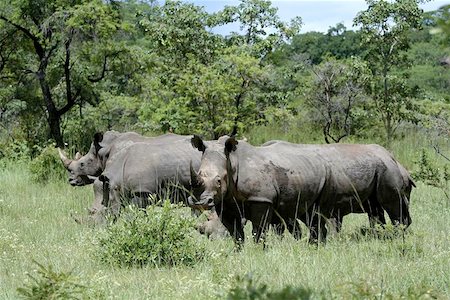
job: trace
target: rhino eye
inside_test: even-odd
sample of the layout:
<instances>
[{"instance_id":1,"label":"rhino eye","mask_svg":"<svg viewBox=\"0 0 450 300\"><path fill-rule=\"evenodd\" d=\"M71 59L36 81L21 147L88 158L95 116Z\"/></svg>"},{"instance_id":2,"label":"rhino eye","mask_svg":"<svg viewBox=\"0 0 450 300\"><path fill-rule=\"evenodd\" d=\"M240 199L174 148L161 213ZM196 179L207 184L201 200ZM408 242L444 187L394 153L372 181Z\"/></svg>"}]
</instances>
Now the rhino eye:
<instances>
[{"instance_id":1,"label":"rhino eye","mask_svg":"<svg viewBox=\"0 0 450 300\"><path fill-rule=\"evenodd\" d=\"M221 179L220 178L216 178L216 184L219 188L221 185Z\"/></svg>"},{"instance_id":2,"label":"rhino eye","mask_svg":"<svg viewBox=\"0 0 450 300\"><path fill-rule=\"evenodd\" d=\"M81 169L82 168L85 166L84 162L81 162L80 165Z\"/></svg>"}]
</instances>

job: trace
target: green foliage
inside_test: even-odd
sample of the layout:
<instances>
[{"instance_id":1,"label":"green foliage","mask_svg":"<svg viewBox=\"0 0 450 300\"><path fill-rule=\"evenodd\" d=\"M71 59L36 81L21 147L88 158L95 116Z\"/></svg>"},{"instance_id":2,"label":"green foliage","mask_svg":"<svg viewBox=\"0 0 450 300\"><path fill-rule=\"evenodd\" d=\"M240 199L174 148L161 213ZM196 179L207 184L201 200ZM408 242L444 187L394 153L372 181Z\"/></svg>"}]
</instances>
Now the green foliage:
<instances>
[{"instance_id":1,"label":"green foliage","mask_svg":"<svg viewBox=\"0 0 450 300\"><path fill-rule=\"evenodd\" d=\"M21 141L17 140L0 146L0 159L5 159L15 161L27 161L30 159L31 155L31 150L26 141Z\"/></svg>"},{"instance_id":2,"label":"green foliage","mask_svg":"<svg viewBox=\"0 0 450 300\"><path fill-rule=\"evenodd\" d=\"M149 207L145 210L129 207L122 213L120 218L114 223L108 226L105 231L100 234L98 238L99 249L98 254L99 259L105 262L120 266L141 266L148 265L153 267L183 265L191 266L202 260L205 255L205 246L196 241L193 234L194 223L192 219L182 216L179 212L179 206L171 204L166 200L161 208L155 205Z\"/></svg>"},{"instance_id":3,"label":"green foliage","mask_svg":"<svg viewBox=\"0 0 450 300\"><path fill-rule=\"evenodd\" d=\"M338 59L347 59L356 56L361 56L365 52L365 48L361 42L361 33L356 31L348 30L341 22L330 28L326 34L319 32L308 32L294 36L291 43L283 45L275 50L270 56L271 59L274 59L275 63L279 64L281 59L285 64L296 55L302 55L314 65L320 64L325 59L328 57L332 57Z\"/></svg>"},{"instance_id":4,"label":"green foliage","mask_svg":"<svg viewBox=\"0 0 450 300\"><path fill-rule=\"evenodd\" d=\"M159 55L167 61L167 67L171 68L176 66L181 67L192 57L204 63L211 60L216 48L220 45L217 38L213 34L206 30L206 27L209 22L209 15L205 12L204 8L180 1L169 0L164 2L163 6L155 6L150 10L145 13L140 13L139 25L143 32L153 43L152 47Z\"/></svg>"},{"instance_id":5,"label":"green foliage","mask_svg":"<svg viewBox=\"0 0 450 300\"><path fill-rule=\"evenodd\" d=\"M254 280L251 275L248 274L242 277L237 275L234 283L232 287L227 294L226 299L231 300L277 300L290 299L294 300L297 299L301 300L308 299L312 299L313 294L312 290L307 288L286 286L281 289L277 290L273 290L269 289L268 285L264 284L257 284Z\"/></svg>"},{"instance_id":6,"label":"green foliage","mask_svg":"<svg viewBox=\"0 0 450 300\"><path fill-rule=\"evenodd\" d=\"M307 140L319 141L321 131L307 104L311 97L308 88L312 85L309 64L317 65L334 59L337 64L347 64L347 60L354 56L366 59L373 75L364 87L368 96L364 103L354 106L350 115L352 138L381 136L383 126L389 138L393 138L399 125L408 121L428 126L432 118L445 116L448 97L450 69L438 65L438 61L449 56L446 34L431 34L447 32L448 5L422 18L415 0L383 1L369 1L369 9L358 14L355 22L361 25L361 30L353 31L339 23L329 29L327 33L311 32L300 34L301 20L298 16L289 22L282 21L275 6L268 0L244 0L215 13L209 13L202 7L181 1L96 1L47 1L16 0L0 2L0 50L1 54L0 107L0 156L18 159L25 150L15 146L25 144L31 157L51 138L60 146L65 142L79 150L87 150L92 132L111 129L122 131L131 130L143 133L173 132L184 134L198 133L213 138L236 129L240 133L262 126L259 130L268 129L292 140L300 140L303 134L293 133L289 129L314 128L308 135ZM214 27L231 23L239 25L242 31L223 36L214 34ZM338 127L333 129L334 136L340 136ZM333 124L345 124L340 117ZM340 80L335 83L341 87L345 84ZM355 70L353 77L358 78L359 72Z\"/></svg>"},{"instance_id":7,"label":"green foliage","mask_svg":"<svg viewBox=\"0 0 450 300\"><path fill-rule=\"evenodd\" d=\"M271 1L265 0L240 0L240 4L236 6L225 6L225 8L212 16L213 24L217 26L233 22L238 22L243 35L233 32L227 41L233 45L241 46L245 45L250 47L249 49L253 56L257 58L265 57L284 41L289 40L298 33L302 24L301 18L297 16L288 23L282 22L277 14L277 8L272 6Z\"/></svg>"},{"instance_id":8,"label":"green foliage","mask_svg":"<svg viewBox=\"0 0 450 300\"><path fill-rule=\"evenodd\" d=\"M424 149L421 150L420 156L416 163L418 167L418 169L414 171L411 175L412 175L414 179L422 181L428 185L439 186L441 179L441 175L439 170L432 162L429 157L429 153Z\"/></svg>"},{"instance_id":9,"label":"green foliage","mask_svg":"<svg viewBox=\"0 0 450 300\"><path fill-rule=\"evenodd\" d=\"M437 10L434 16L435 24L437 25L432 32L432 33L437 34L442 34L443 38L442 41L444 45L448 45L450 41L450 5L446 4L448 5L444 5Z\"/></svg>"},{"instance_id":10,"label":"green foliage","mask_svg":"<svg viewBox=\"0 0 450 300\"><path fill-rule=\"evenodd\" d=\"M313 80L307 94L307 99L306 103L313 109L312 118L322 127L325 140L327 143L334 142L338 142L343 138L353 133L353 127L359 127L358 115L354 113L355 108L364 106L367 97L364 92L363 87L367 83L369 76L367 65L364 62L357 59L352 59L347 62L329 59L316 66L312 66Z\"/></svg>"},{"instance_id":11,"label":"green foliage","mask_svg":"<svg viewBox=\"0 0 450 300\"><path fill-rule=\"evenodd\" d=\"M50 135L59 146L63 146L63 139L61 133L61 117L68 112L76 105L83 106L84 102L95 104L96 96L95 84L105 78L106 66L107 62L112 60L117 54L117 50L113 45L112 36L122 30L119 15L114 5L100 1L39 1L21 0L0 3L0 29L2 40L2 53L9 53L2 60L2 67L7 79L2 84L15 87L14 91L15 97L27 103L26 112L35 120L47 123Z\"/></svg>"},{"instance_id":12,"label":"green foliage","mask_svg":"<svg viewBox=\"0 0 450 300\"><path fill-rule=\"evenodd\" d=\"M59 180L64 180L67 172L62 163L56 148L55 149L55 145L49 145L41 150L40 154L31 161L29 166L33 182L46 183L50 181Z\"/></svg>"},{"instance_id":13,"label":"green foliage","mask_svg":"<svg viewBox=\"0 0 450 300\"><path fill-rule=\"evenodd\" d=\"M386 134L387 144L389 145L399 124L403 121L412 119L413 104L412 99L416 96L417 90L406 86L406 73L400 74L393 73L396 69L408 66L409 62L404 52L410 48L409 34L410 30L421 29L422 13L417 0L397 0L392 2L367 0L368 9L358 13L354 20L354 24L361 26L362 40L367 46L365 58L372 71L372 79L367 85L367 90L374 100L378 111L383 123Z\"/></svg>"},{"instance_id":14,"label":"green foliage","mask_svg":"<svg viewBox=\"0 0 450 300\"><path fill-rule=\"evenodd\" d=\"M93 292L88 286L78 283L81 281L71 272L56 272L51 265L45 266L35 261L33 261L37 266L37 277L29 273L27 274L32 282L18 288L17 291L22 298L31 300L48 299L104 299L105 297L101 293Z\"/></svg>"}]
</instances>

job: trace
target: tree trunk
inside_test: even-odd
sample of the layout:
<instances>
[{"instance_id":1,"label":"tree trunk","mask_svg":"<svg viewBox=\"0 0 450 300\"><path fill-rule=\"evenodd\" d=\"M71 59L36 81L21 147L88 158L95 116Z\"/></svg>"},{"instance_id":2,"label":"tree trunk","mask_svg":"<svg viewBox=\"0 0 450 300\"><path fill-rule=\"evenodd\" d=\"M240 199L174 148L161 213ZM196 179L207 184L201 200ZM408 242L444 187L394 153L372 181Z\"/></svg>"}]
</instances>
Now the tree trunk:
<instances>
[{"instance_id":1,"label":"tree trunk","mask_svg":"<svg viewBox=\"0 0 450 300\"><path fill-rule=\"evenodd\" d=\"M53 102L51 93L50 88L46 80L46 75L44 70L38 70L37 74L41 88L42 93L48 115L47 116L47 121L49 126L50 132L50 136L56 141L56 146L60 147L64 147L63 137L62 136L60 126L60 114L56 107L54 102Z\"/></svg>"}]
</instances>

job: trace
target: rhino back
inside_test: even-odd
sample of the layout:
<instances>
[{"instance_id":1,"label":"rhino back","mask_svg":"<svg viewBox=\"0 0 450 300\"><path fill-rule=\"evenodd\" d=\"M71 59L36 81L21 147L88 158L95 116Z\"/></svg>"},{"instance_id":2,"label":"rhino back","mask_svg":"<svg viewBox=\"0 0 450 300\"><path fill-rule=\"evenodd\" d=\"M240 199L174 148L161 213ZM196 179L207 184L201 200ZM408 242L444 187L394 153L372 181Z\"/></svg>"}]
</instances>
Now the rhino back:
<instances>
[{"instance_id":1,"label":"rhino back","mask_svg":"<svg viewBox=\"0 0 450 300\"><path fill-rule=\"evenodd\" d=\"M100 144L102 147L98 154L101 161L105 169L106 166L106 162L109 158L114 156L118 152L134 143L145 142L143 143L153 144L157 145L179 140L187 139L189 137L170 133L154 137L146 137L134 132L130 132L120 133L113 131L109 131L105 133L103 140Z\"/></svg>"},{"instance_id":2,"label":"rhino back","mask_svg":"<svg viewBox=\"0 0 450 300\"><path fill-rule=\"evenodd\" d=\"M111 160L107 165L104 174L109 178L112 185L120 185L121 188L134 192L146 192L153 193L163 184L169 182L178 182L184 186L188 186L190 181L189 165L192 160L194 168L199 169L201 154L192 147L187 139L177 141L157 144L139 142L131 144L119 151Z\"/></svg>"}]
</instances>

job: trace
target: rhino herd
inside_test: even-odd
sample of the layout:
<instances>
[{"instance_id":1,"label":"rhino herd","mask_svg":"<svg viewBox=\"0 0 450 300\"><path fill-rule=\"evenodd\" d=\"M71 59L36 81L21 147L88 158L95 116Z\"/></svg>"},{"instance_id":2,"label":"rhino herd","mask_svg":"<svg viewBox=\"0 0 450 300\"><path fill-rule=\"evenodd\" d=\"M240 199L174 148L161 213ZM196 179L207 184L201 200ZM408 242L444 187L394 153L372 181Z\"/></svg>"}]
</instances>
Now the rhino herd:
<instances>
[{"instance_id":1,"label":"rhino herd","mask_svg":"<svg viewBox=\"0 0 450 300\"><path fill-rule=\"evenodd\" d=\"M67 158L63 151L59 150L61 159L69 174L69 183L74 186L93 184L94 202L89 210L91 219L101 223L106 214L119 215L121 208L127 201L143 207L149 205L150 194L185 203L196 212L200 210L212 210L208 220L197 229L214 237L228 232L238 244L244 241L244 223L251 220L253 237L257 241L263 239L270 225L281 235L286 228L297 239L301 237L300 220L309 228L309 242L325 241L330 224L339 232L344 216L351 213L368 213L370 226L386 224L385 211L394 225L410 226L409 202L411 190L415 185L406 169L384 148L378 145L346 144L321 145L305 144L295 144L283 141L270 141L260 146L254 146L245 141L226 136L221 137L217 140L205 141L198 136L184 136L170 133L156 137L145 137L133 132L120 133L115 131L95 134L89 152L83 156L77 152L74 159Z\"/></svg>"}]
</instances>

